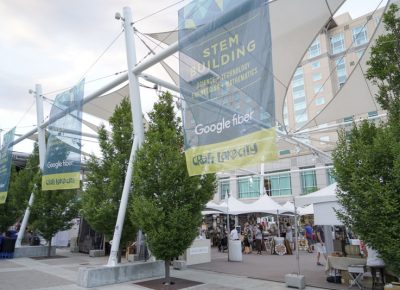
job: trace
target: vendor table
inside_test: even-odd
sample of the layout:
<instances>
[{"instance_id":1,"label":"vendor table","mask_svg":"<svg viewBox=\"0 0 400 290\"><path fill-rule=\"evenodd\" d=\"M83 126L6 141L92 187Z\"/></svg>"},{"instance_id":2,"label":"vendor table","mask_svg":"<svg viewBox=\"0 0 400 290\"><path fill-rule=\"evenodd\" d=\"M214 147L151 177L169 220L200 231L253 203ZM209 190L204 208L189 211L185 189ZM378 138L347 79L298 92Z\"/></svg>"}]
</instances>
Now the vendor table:
<instances>
[{"instance_id":1,"label":"vendor table","mask_svg":"<svg viewBox=\"0 0 400 290\"><path fill-rule=\"evenodd\" d=\"M348 267L351 265L366 265L368 259L364 258L356 258L344 257L328 256L327 259L326 267L325 269L328 273L331 269L342 270L348 271Z\"/></svg>"}]
</instances>

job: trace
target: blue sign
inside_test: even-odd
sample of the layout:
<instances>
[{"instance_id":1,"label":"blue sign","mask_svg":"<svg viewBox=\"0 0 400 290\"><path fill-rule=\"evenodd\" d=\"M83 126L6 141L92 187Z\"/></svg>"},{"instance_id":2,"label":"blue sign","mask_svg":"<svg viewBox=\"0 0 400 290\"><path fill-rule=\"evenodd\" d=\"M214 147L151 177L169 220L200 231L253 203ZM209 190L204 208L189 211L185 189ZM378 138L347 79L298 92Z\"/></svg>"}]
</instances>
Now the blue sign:
<instances>
[{"instance_id":1,"label":"blue sign","mask_svg":"<svg viewBox=\"0 0 400 290\"><path fill-rule=\"evenodd\" d=\"M183 113L186 160L189 174L193 175L234 169L251 165L277 158L275 123L275 103L272 67L272 50L268 0L198 0L190 3L179 11L180 81L180 87L185 103Z\"/></svg>"}]
</instances>

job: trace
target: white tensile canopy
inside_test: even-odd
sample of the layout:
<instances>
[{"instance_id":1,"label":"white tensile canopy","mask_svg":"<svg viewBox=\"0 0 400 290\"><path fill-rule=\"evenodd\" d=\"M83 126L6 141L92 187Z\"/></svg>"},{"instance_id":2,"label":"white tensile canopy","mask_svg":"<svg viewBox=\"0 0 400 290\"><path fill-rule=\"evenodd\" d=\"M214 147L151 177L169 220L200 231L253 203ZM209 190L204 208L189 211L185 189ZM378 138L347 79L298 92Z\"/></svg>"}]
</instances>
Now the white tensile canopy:
<instances>
[{"instance_id":1,"label":"white tensile canopy","mask_svg":"<svg viewBox=\"0 0 400 290\"><path fill-rule=\"evenodd\" d=\"M305 0L299 1L285 0L269 1L271 30L273 65L272 69L274 77L275 97L275 111L277 121L283 124L283 111L284 99L294 73L298 65L315 37L328 22L330 18L345 0L329 0L325 1L317 0ZM147 34L151 37L167 44L171 44L178 41L178 31L170 31L168 32ZM282 11L285 11L285 17L282 17Z\"/></svg>"}]
</instances>

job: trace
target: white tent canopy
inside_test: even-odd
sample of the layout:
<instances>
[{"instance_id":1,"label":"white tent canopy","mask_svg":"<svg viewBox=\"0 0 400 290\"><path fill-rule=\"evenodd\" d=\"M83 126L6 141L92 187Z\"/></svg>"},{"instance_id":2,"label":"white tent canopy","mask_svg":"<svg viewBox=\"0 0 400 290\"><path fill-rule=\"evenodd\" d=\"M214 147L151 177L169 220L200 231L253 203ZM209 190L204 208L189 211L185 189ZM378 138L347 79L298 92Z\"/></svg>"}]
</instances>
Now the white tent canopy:
<instances>
[{"instance_id":1,"label":"white tent canopy","mask_svg":"<svg viewBox=\"0 0 400 290\"><path fill-rule=\"evenodd\" d=\"M275 214L288 211L276 202L270 197L267 195L263 195L256 201L250 204L249 203L248 212L251 213L266 213Z\"/></svg>"},{"instance_id":2,"label":"white tent canopy","mask_svg":"<svg viewBox=\"0 0 400 290\"><path fill-rule=\"evenodd\" d=\"M229 196L227 203L225 200L224 202L220 204L220 206L225 208L224 212L227 213L234 215L242 214L245 213L249 213L249 204L244 203L232 196ZM227 211L228 209L228 213Z\"/></svg>"},{"instance_id":3,"label":"white tent canopy","mask_svg":"<svg viewBox=\"0 0 400 290\"><path fill-rule=\"evenodd\" d=\"M210 201L206 204L204 212L205 211L212 211L225 212L226 210L226 206L224 207L223 205L219 205L216 203L212 201Z\"/></svg>"},{"instance_id":4,"label":"white tent canopy","mask_svg":"<svg viewBox=\"0 0 400 290\"><path fill-rule=\"evenodd\" d=\"M301 206L318 203L325 202L337 201L336 193L336 189L337 183L334 183L330 185L315 192L306 195L295 197L296 203L296 205Z\"/></svg>"},{"instance_id":5,"label":"white tent canopy","mask_svg":"<svg viewBox=\"0 0 400 290\"><path fill-rule=\"evenodd\" d=\"M299 215L303 216L304 215L310 215L314 214L314 205L312 204L309 205L305 207L302 207L298 208L298 211Z\"/></svg>"},{"instance_id":6,"label":"white tent canopy","mask_svg":"<svg viewBox=\"0 0 400 290\"><path fill-rule=\"evenodd\" d=\"M342 210L342 208L338 201L336 194L337 183L334 183L318 191L311 193L307 195L301 196L295 198L297 204L301 205L305 205L309 204L313 205L314 211L314 223L317 225L343 225L337 218L335 210Z\"/></svg>"}]
</instances>

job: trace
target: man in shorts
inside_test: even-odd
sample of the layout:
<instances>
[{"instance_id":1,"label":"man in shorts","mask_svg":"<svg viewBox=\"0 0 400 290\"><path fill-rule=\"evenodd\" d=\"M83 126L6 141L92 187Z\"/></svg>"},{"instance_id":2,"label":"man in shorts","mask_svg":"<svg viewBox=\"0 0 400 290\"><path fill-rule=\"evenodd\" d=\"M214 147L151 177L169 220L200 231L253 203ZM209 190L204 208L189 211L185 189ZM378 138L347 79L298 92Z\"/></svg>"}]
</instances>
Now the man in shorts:
<instances>
[{"instance_id":1,"label":"man in shorts","mask_svg":"<svg viewBox=\"0 0 400 290\"><path fill-rule=\"evenodd\" d=\"M325 260L327 259L326 254L325 239L323 229L321 226L318 226L316 230L316 236L317 242L315 245L315 246L317 253L317 265L319 266L323 266L322 262L321 264L320 262L320 258L321 254L324 256Z\"/></svg>"}]
</instances>

